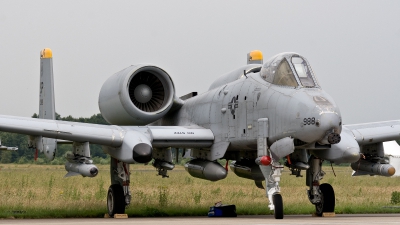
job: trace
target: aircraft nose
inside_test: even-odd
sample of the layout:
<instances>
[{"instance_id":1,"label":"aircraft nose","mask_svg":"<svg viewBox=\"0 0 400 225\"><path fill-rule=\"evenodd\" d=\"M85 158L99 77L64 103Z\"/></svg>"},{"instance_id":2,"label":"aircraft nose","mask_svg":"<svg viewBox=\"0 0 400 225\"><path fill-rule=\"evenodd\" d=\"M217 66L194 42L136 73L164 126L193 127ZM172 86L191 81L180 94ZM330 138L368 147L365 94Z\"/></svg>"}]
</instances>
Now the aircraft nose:
<instances>
[{"instance_id":1,"label":"aircraft nose","mask_svg":"<svg viewBox=\"0 0 400 225\"><path fill-rule=\"evenodd\" d=\"M321 114L320 112L320 117L319 121L317 121L316 125L319 126L319 130L321 130L321 132L325 132L325 134L322 139L318 141L322 144L336 144L340 142L341 138L340 134L342 129L342 124L340 115L338 113L332 112L326 113L322 112Z\"/></svg>"},{"instance_id":2,"label":"aircraft nose","mask_svg":"<svg viewBox=\"0 0 400 225\"><path fill-rule=\"evenodd\" d=\"M320 124L319 124L321 128L328 128L326 129L332 128L341 129L341 119L338 113L333 112L331 113L321 112L320 115L321 115L320 120Z\"/></svg>"}]
</instances>

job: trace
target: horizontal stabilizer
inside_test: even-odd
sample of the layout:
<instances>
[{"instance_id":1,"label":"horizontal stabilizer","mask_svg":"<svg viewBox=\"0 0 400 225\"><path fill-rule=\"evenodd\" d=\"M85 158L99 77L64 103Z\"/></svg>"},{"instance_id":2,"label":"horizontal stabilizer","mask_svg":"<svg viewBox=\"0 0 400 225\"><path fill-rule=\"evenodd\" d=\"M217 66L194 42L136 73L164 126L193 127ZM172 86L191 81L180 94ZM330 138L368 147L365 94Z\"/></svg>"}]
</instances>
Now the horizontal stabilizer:
<instances>
[{"instance_id":1,"label":"horizontal stabilizer","mask_svg":"<svg viewBox=\"0 0 400 225\"><path fill-rule=\"evenodd\" d=\"M64 177L65 178L73 176L82 175L80 173L72 172L71 171L67 173Z\"/></svg>"}]
</instances>

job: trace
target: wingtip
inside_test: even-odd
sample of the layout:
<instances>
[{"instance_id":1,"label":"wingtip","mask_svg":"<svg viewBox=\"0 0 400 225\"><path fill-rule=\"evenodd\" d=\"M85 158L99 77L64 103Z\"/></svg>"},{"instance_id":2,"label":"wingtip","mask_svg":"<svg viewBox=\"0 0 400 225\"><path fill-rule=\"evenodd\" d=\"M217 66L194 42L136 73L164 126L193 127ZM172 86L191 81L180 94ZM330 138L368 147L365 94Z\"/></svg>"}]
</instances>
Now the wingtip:
<instances>
[{"instance_id":1,"label":"wingtip","mask_svg":"<svg viewBox=\"0 0 400 225\"><path fill-rule=\"evenodd\" d=\"M40 53L40 57L43 58L52 58L52 50L49 48L44 48Z\"/></svg>"}]
</instances>

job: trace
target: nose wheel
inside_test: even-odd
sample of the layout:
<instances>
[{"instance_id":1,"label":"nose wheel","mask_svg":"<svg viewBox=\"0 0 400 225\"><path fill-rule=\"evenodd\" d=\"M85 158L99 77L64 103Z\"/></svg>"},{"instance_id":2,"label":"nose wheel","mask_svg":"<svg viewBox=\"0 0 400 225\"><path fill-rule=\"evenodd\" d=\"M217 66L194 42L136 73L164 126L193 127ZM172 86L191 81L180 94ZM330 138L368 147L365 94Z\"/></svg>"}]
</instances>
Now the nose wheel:
<instances>
[{"instance_id":1,"label":"nose wheel","mask_svg":"<svg viewBox=\"0 0 400 225\"><path fill-rule=\"evenodd\" d=\"M274 211L274 215L275 219L283 219L283 200L281 195L277 193L273 195Z\"/></svg>"},{"instance_id":2,"label":"nose wheel","mask_svg":"<svg viewBox=\"0 0 400 225\"><path fill-rule=\"evenodd\" d=\"M273 165L265 166L260 165L260 169L262 172L265 178L266 186L266 194L268 198L269 202L269 206L268 204L269 209L274 211L274 215L275 219L283 219L283 201L282 197L280 193L280 187L279 187L281 172L283 168L284 167L279 164L279 162L274 162Z\"/></svg>"}]
</instances>

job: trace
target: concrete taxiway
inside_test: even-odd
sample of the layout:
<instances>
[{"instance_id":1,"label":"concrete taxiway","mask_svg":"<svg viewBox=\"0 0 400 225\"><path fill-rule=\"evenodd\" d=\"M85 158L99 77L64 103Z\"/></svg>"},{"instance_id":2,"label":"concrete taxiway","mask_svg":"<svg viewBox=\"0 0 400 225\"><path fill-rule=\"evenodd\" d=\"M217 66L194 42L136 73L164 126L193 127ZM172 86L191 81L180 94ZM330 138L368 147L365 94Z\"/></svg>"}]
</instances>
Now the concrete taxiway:
<instances>
[{"instance_id":1,"label":"concrete taxiway","mask_svg":"<svg viewBox=\"0 0 400 225\"><path fill-rule=\"evenodd\" d=\"M0 224L5 225L74 225L78 224L93 225L102 225L139 224L148 225L152 224L173 225L181 224L188 225L207 225L211 224L226 225L258 225L285 224L289 225L294 224L298 225L307 224L315 225L320 224L342 224L361 225L392 224L400 224L400 214L354 214L350 215L337 215L334 217L313 217L310 215L286 215L283 220L276 220L271 216L241 216L234 218L219 218L197 217L169 217L147 218L130 218L126 219L100 218L67 219L4 219L0 220Z\"/></svg>"}]
</instances>

